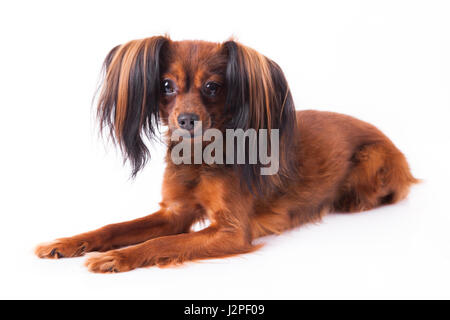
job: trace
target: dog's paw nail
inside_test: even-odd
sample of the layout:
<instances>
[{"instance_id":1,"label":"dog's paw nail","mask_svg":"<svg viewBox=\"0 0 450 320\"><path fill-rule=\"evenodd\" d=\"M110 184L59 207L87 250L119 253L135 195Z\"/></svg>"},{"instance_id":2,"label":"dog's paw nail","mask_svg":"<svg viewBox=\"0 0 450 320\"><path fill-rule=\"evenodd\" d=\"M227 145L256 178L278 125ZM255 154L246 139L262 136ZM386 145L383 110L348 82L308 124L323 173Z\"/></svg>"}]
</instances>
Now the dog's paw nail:
<instances>
[{"instance_id":1,"label":"dog's paw nail","mask_svg":"<svg viewBox=\"0 0 450 320\"><path fill-rule=\"evenodd\" d=\"M50 255L50 256L54 258L59 259L64 257L64 255L62 255L59 251L58 252L56 248L55 248L51 250Z\"/></svg>"},{"instance_id":2,"label":"dog's paw nail","mask_svg":"<svg viewBox=\"0 0 450 320\"><path fill-rule=\"evenodd\" d=\"M107 272L114 273L118 273L119 271L119 270L113 267L112 267L108 269L107 268Z\"/></svg>"},{"instance_id":3,"label":"dog's paw nail","mask_svg":"<svg viewBox=\"0 0 450 320\"><path fill-rule=\"evenodd\" d=\"M68 239L60 239L52 242L44 243L36 247L35 254L40 258L51 258L58 259L68 257L73 257L80 256L84 254L86 250L86 243L81 244L77 241L72 241Z\"/></svg>"}]
</instances>

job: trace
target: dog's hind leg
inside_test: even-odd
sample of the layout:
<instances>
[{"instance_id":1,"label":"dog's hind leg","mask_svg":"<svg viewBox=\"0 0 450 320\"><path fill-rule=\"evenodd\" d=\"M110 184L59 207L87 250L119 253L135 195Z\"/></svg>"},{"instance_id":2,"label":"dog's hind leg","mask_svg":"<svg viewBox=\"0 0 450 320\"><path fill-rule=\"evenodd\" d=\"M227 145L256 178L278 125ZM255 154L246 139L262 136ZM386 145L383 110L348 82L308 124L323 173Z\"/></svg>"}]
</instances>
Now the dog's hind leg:
<instances>
[{"instance_id":1,"label":"dog's hind leg","mask_svg":"<svg viewBox=\"0 0 450 320\"><path fill-rule=\"evenodd\" d=\"M382 205L394 203L406 197L409 191L411 185L419 181L412 176L407 162L404 156L393 144L385 142L380 142L361 146L354 154L350 162L352 162L349 173L342 185L337 198L334 204L334 209L339 212L355 212L367 210Z\"/></svg>"}]
</instances>

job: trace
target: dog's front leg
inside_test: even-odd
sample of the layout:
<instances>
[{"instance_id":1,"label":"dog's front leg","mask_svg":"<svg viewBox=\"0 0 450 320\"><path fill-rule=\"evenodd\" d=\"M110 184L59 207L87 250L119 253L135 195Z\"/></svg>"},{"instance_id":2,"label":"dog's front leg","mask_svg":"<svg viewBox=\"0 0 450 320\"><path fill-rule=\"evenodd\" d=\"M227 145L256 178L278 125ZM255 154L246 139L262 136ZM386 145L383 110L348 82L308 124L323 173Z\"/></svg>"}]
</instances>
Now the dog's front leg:
<instances>
[{"instance_id":1,"label":"dog's front leg","mask_svg":"<svg viewBox=\"0 0 450 320\"><path fill-rule=\"evenodd\" d=\"M201 218L202 214L201 209L197 207L187 205L182 208L174 208L163 203L160 210L150 215L130 221L108 225L93 231L84 233L71 237L61 238L51 242L38 245L35 250L36 255L41 258L52 258L73 257L80 256L87 252L94 251L105 251L124 246L140 243L152 238L186 232L195 221Z\"/></svg>"},{"instance_id":2,"label":"dog's front leg","mask_svg":"<svg viewBox=\"0 0 450 320\"><path fill-rule=\"evenodd\" d=\"M145 267L154 265L163 266L171 264L178 264L186 261L200 259L220 257L252 251L254 248L244 234L239 231L212 225L200 231L169 236L149 240L141 244L134 246L117 250L113 250L103 253L94 254L87 259L86 265L90 271L106 273L107 272L122 272L141 267Z\"/></svg>"},{"instance_id":3,"label":"dog's front leg","mask_svg":"<svg viewBox=\"0 0 450 320\"><path fill-rule=\"evenodd\" d=\"M253 206L251 198L245 198L237 192L230 196L221 194L218 189L222 189L215 184L211 184L199 191L203 195L208 199L202 203L211 221L211 225L201 231L168 236L152 239L138 245L93 255L87 259L86 264L90 271L97 272L120 272L127 271L137 268L155 265L162 266L170 264L178 264L185 261L209 258L214 258L252 251L255 247L251 243L251 235L248 218Z\"/></svg>"}]
</instances>

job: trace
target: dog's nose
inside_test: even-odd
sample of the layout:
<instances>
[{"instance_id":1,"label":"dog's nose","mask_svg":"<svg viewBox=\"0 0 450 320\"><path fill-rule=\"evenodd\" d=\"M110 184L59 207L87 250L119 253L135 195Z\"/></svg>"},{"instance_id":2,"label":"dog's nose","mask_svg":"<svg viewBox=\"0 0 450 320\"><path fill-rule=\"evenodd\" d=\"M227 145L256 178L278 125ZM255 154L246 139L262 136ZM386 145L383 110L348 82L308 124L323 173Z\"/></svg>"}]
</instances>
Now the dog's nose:
<instances>
[{"instance_id":1,"label":"dog's nose","mask_svg":"<svg viewBox=\"0 0 450 320\"><path fill-rule=\"evenodd\" d=\"M189 130L189 131L194 129L194 121L199 121L199 117L197 114L191 113L182 113L177 118L179 126L182 129Z\"/></svg>"}]
</instances>

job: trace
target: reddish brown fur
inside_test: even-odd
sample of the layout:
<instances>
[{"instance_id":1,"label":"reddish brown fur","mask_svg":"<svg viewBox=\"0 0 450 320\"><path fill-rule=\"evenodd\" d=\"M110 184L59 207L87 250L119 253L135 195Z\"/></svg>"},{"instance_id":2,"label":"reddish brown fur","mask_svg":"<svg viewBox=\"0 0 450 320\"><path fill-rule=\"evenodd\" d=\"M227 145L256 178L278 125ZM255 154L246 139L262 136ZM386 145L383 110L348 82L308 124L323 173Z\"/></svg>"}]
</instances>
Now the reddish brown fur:
<instances>
[{"instance_id":1,"label":"reddish brown fur","mask_svg":"<svg viewBox=\"0 0 450 320\"><path fill-rule=\"evenodd\" d=\"M119 272L145 266L174 264L189 260L226 256L254 250L253 239L318 220L329 211L352 212L367 210L381 205L394 203L406 197L410 186L417 181L411 174L405 158L389 139L374 126L346 115L308 110L296 112L296 125L289 133L295 142L287 152L280 152L296 165L295 179L282 180L282 173L271 178L274 182L271 188L262 193L255 193L241 185L241 173L227 166L213 165L174 165L168 156L162 191L163 198L160 210L146 217L123 223L108 225L100 229L38 246L35 253L42 258L54 258L78 256L91 251L104 251L88 258L86 264L89 270L96 272ZM169 127L169 132L177 128L177 116L182 112L196 112L206 126L223 129L232 116L224 112L226 88L217 96L206 102L200 91L204 81L211 80L224 84L227 59L221 44L185 41L170 43L170 48L164 57L166 65L161 72L161 80L169 78L176 82L179 92L175 97L161 97L159 110L162 123ZM274 109L273 86L266 58L253 50L242 46L245 57L244 62L250 71L251 97L249 107L254 119L253 128L274 128L271 124L278 109ZM150 38L120 46L107 71L107 78L122 72L118 90L115 133L116 141L121 144L121 133L127 114L127 79L123 79L123 74L129 73L139 50L154 50ZM208 218L211 225L198 232L191 232L190 228L195 222ZM109 83L104 88L103 97L110 95L117 83Z\"/></svg>"}]
</instances>

